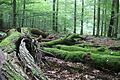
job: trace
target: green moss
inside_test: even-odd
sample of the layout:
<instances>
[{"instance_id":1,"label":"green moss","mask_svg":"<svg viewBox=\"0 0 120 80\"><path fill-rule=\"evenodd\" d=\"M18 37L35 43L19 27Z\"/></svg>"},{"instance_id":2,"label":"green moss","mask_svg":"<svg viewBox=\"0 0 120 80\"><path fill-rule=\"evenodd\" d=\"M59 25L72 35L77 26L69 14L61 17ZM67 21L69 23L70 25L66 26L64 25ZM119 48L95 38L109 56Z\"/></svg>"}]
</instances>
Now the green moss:
<instances>
[{"instance_id":1,"label":"green moss","mask_svg":"<svg viewBox=\"0 0 120 80\"><path fill-rule=\"evenodd\" d=\"M14 46L15 41L22 35L18 32L15 32L13 33L3 40L2 41L0 44L0 48L6 49L5 50L5 51L9 51L8 52L13 50L14 48L15 50L15 44Z\"/></svg>"},{"instance_id":2,"label":"green moss","mask_svg":"<svg viewBox=\"0 0 120 80\"><path fill-rule=\"evenodd\" d=\"M118 52L108 50L106 47L94 48L88 47L82 48L84 47L73 46L59 45L58 45L54 46L54 47L61 50L70 51L80 51L87 52L91 52L95 54L100 54L105 55L105 54L117 56L120 56L120 51L116 51Z\"/></svg>"},{"instance_id":3,"label":"green moss","mask_svg":"<svg viewBox=\"0 0 120 80\"><path fill-rule=\"evenodd\" d=\"M115 56L104 54L105 55L99 54L97 54L91 53L91 57L93 61L93 64L91 65L95 65L97 67L102 67L112 70L116 71L120 71L120 66L119 68L120 64L120 56ZM60 50L56 48L44 48L44 50L50 52L54 55L55 55L59 58L66 60L73 61L82 61L83 57L86 53L87 52L81 51L75 51L69 52L71 51Z\"/></svg>"}]
</instances>

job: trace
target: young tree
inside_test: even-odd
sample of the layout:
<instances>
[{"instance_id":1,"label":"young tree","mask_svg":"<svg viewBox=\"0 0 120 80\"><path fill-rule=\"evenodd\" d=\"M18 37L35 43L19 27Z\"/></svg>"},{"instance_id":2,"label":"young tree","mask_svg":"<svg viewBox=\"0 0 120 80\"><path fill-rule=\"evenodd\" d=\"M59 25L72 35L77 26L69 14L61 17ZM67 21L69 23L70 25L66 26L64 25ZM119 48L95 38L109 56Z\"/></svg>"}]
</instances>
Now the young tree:
<instances>
[{"instance_id":1,"label":"young tree","mask_svg":"<svg viewBox=\"0 0 120 80\"><path fill-rule=\"evenodd\" d=\"M76 9L77 11L76 6L76 0L75 0L74 5L74 33L76 33Z\"/></svg>"},{"instance_id":2,"label":"young tree","mask_svg":"<svg viewBox=\"0 0 120 80\"><path fill-rule=\"evenodd\" d=\"M98 5L97 18L97 29L96 36L99 36L100 30L100 0L98 0Z\"/></svg>"},{"instance_id":3,"label":"young tree","mask_svg":"<svg viewBox=\"0 0 120 80\"><path fill-rule=\"evenodd\" d=\"M16 27L16 0L13 0L13 27L17 28Z\"/></svg>"},{"instance_id":4,"label":"young tree","mask_svg":"<svg viewBox=\"0 0 120 80\"><path fill-rule=\"evenodd\" d=\"M104 9L102 9L102 17L101 21L102 19L101 24L101 36L103 36L103 32L104 24L104 16L105 18L104 13Z\"/></svg>"},{"instance_id":5,"label":"young tree","mask_svg":"<svg viewBox=\"0 0 120 80\"><path fill-rule=\"evenodd\" d=\"M106 16L107 10L105 5L104 12L104 18L105 16L104 23L104 37L106 37L107 31L107 20L105 14Z\"/></svg>"},{"instance_id":6,"label":"young tree","mask_svg":"<svg viewBox=\"0 0 120 80\"><path fill-rule=\"evenodd\" d=\"M26 0L24 0L23 5L23 10L22 17L23 15L22 20L21 28L22 27L24 27L24 22L25 14L26 4Z\"/></svg>"},{"instance_id":7,"label":"young tree","mask_svg":"<svg viewBox=\"0 0 120 80\"><path fill-rule=\"evenodd\" d=\"M64 18L65 16L64 21L64 32L66 32L66 8L67 0L65 0L65 6L64 10L65 8L64 13L65 11L64 15L65 13Z\"/></svg>"},{"instance_id":8,"label":"young tree","mask_svg":"<svg viewBox=\"0 0 120 80\"><path fill-rule=\"evenodd\" d=\"M55 30L56 26L56 22L55 18L56 16L55 6L56 0L53 0L53 29L55 32L56 28Z\"/></svg>"},{"instance_id":9,"label":"young tree","mask_svg":"<svg viewBox=\"0 0 120 80\"><path fill-rule=\"evenodd\" d=\"M82 7L81 20L81 30L80 34L83 35L83 25L84 13L84 0L82 0Z\"/></svg>"}]
</instances>

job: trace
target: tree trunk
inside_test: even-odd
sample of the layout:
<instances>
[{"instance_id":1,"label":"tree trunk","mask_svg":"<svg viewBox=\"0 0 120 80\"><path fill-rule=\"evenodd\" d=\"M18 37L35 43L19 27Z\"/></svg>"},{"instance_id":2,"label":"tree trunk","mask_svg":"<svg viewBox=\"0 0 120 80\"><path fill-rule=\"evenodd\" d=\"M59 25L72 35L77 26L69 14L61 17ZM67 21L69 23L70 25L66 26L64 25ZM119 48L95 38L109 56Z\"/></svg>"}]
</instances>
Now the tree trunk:
<instances>
[{"instance_id":1,"label":"tree trunk","mask_svg":"<svg viewBox=\"0 0 120 80\"><path fill-rule=\"evenodd\" d=\"M17 28L15 27L17 26L16 23L16 14L17 16L16 9L16 0L13 0L13 27Z\"/></svg>"},{"instance_id":2,"label":"tree trunk","mask_svg":"<svg viewBox=\"0 0 120 80\"><path fill-rule=\"evenodd\" d=\"M84 0L82 0L82 8L81 21L81 30L80 34L83 35L83 25L84 21L83 23L84 15Z\"/></svg>"},{"instance_id":3,"label":"tree trunk","mask_svg":"<svg viewBox=\"0 0 120 80\"><path fill-rule=\"evenodd\" d=\"M3 29L3 13L0 12L0 29Z\"/></svg>"},{"instance_id":4,"label":"tree trunk","mask_svg":"<svg viewBox=\"0 0 120 80\"><path fill-rule=\"evenodd\" d=\"M58 32L58 16L59 4L59 0L57 0L57 4L56 13L56 26L55 31Z\"/></svg>"},{"instance_id":5,"label":"tree trunk","mask_svg":"<svg viewBox=\"0 0 120 80\"><path fill-rule=\"evenodd\" d=\"M26 0L24 0L23 6L23 10L22 17L23 15L22 20L21 28L22 27L24 27L24 22L25 14L26 4Z\"/></svg>"},{"instance_id":6,"label":"tree trunk","mask_svg":"<svg viewBox=\"0 0 120 80\"><path fill-rule=\"evenodd\" d=\"M100 30L100 0L98 0L98 6L97 19L97 29L96 36L99 36Z\"/></svg>"},{"instance_id":7,"label":"tree trunk","mask_svg":"<svg viewBox=\"0 0 120 80\"><path fill-rule=\"evenodd\" d=\"M107 31L107 20L105 16L104 24L105 22L104 27L104 37L106 37ZM104 10L105 13L103 14L106 15L106 7Z\"/></svg>"},{"instance_id":8,"label":"tree trunk","mask_svg":"<svg viewBox=\"0 0 120 80\"><path fill-rule=\"evenodd\" d=\"M67 0L65 0L65 9L64 13L65 11L64 15L65 13L64 25L64 34L66 31L66 7L67 9L66 5L67 7L66 3L67 5Z\"/></svg>"},{"instance_id":9,"label":"tree trunk","mask_svg":"<svg viewBox=\"0 0 120 80\"><path fill-rule=\"evenodd\" d=\"M115 16L114 20L115 18L114 23L114 28L115 26L114 31L114 37L118 38L117 37L118 31L118 26L119 22L118 24L119 20L119 0L115 0L115 10L114 8L115 12L115 14L114 18Z\"/></svg>"},{"instance_id":10,"label":"tree trunk","mask_svg":"<svg viewBox=\"0 0 120 80\"><path fill-rule=\"evenodd\" d=\"M95 36L95 32L96 22L96 0L94 0L94 17L93 30L93 36Z\"/></svg>"},{"instance_id":11,"label":"tree trunk","mask_svg":"<svg viewBox=\"0 0 120 80\"><path fill-rule=\"evenodd\" d=\"M56 18L56 13L55 6L56 0L53 0L53 29L55 32L56 28L56 21L55 18L56 20L55 16Z\"/></svg>"},{"instance_id":12,"label":"tree trunk","mask_svg":"<svg viewBox=\"0 0 120 80\"><path fill-rule=\"evenodd\" d=\"M102 16L101 27L101 36L103 36L103 30L104 26L103 28L104 24L104 8L102 11Z\"/></svg>"},{"instance_id":13,"label":"tree trunk","mask_svg":"<svg viewBox=\"0 0 120 80\"><path fill-rule=\"evenodd\" d=\"M76 9L77 11L76 6L76 2L77 4L76 0L74 2L74 33L76 33Z\"/></svg>"},{"instance_id":14,"label":"tree trunk","mask_svg":"<svg viewBox=\"0 0 120 80\"><path fill-rule=\"evenodd\" d=\"M112 6L111 17L108 31L108 37L117 37L118 31L118 20L119 16L118 18L119 12L119 0L112 0Z\"/></svg>"}]
</instances>

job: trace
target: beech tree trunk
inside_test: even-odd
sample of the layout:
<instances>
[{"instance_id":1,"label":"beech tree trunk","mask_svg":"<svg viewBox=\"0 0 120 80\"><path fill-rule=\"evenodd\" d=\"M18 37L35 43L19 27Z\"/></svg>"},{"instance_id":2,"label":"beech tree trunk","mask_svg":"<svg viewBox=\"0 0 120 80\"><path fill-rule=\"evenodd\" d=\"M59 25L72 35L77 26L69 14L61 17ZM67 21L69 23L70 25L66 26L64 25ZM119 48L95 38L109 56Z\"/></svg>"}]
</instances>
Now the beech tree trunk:
<instances>
[{"instance_id":1,"label":"beech tree trunk","mask_svg":"<svg viewBox=\"0 0 120 80\"><path fill-rule=\"evenodd\" d=\"M56 0L53 0L53 29L55 32L56 28L56 19L55 16L56 18L56 13L55 6Z\"/></svg>"},{"instance_id":2,"label":"beech tree trunk","mask_svg":"<svg viewBox=\"0 0 120 80\"><path fill-rule=\"evenodd\" d=\"M13 27L17 28L16 27L16 0L13 0Z\"/></svg>"},{"instance_id":3,"label":"beech tree trunk","mask_svg":"<svg viewBox=\"0 0 120 80\"><path fill-rule=\"evenodd\" d=\"M95 32L96 22L96 0L94 0L94 17L93 30L93 36L95 36Z\"/></svg>"},{"instance_id":4,"label":"beech tree trunk","mask_svg":"<svg viewBox=\"0 0 120 80\"><path fill-rule=\"evenodd\" d=\"M81 20L81 30L80 34L83 35L83 25L84 21L83 23L84 15L84 0L82 0L82 7Z\"/></svg>"},{"instance_id":5,"label":"beech tree trunk","mask_svg":"<svg viewBox=\"0 0 120 80\"><path fill-rule=\"evenodd\" d=\"M98 5L97 18L97 29L96 36L99 36L100 32L100 0L98 0Z\"/></svg>"},{"instance_id":6,"label":"beech tree trunk","mask_svg":"<svg viewBox=\"0 0 120 80\"><path fill-rule=\"evenodd\" d=\"M112 0L112 6L111 17L108 31L108 37L117 37L118 31L118 20L119 16L118 18L119 14L119 0Z\"/></svg>"},{"instance_id":7,"label":"beech tree trunk","mask_svg":"<svg viewBox=\"0 0 120 80\"><path fill-rule=\"evenodd\" d=\"M76 2L77 4L76 0L74 2L74 31L72 32L76 33L76 9L77 11L76 6L77 8Z\"/></svg>"},{"instance_id":8,"label":"beech tree trunk","mask_svg":"<svg viewBox=\"0 0 120 80\"><path fill-rule=\"evenodd\" d=\"M24 22L25 14L26 4L26 0L24 0L23 9L22 17L23 15L22 20L22 25L21 23L22 26L20 27L24 27Z\"/></svg>"}]
</instances>

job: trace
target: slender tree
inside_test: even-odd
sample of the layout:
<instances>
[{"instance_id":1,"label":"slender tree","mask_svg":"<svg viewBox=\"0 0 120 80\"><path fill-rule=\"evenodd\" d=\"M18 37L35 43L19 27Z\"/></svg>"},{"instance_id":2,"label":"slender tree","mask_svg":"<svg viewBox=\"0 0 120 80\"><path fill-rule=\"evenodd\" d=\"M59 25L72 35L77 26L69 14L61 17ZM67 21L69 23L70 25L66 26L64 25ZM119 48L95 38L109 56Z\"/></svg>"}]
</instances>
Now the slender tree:
<instances>
[{"instance_id":1,"label":"slender tree","mask_svg":"<svg viewBox=\"0 0 120 80\"><path fill-rule=\"evenodd\" d=\"M67 0L65 0L65 9L64 7L65 11L64 9L65 14L64 12L65 15L63 16L65 16L64 21L64 32L66 32L66 8Z\"/></svg>"},{"instance_id":2,"label":"slender tree","mask_svg":"<svg viewBox=\"0 0 120 80\"><path fill-rule=\"evenodd\" d=\"M13 0L13 27L17 28L16 27L16 13L17 15L16 10L16 0Z\"/></svg>"},{"instance_id":3,"label":"slender tree","mask_svg":"<svg viewBox=\"0 0 120 80\"><path fill-rule=\"evenodd\" d=\"M4 28L3 27L3 14L4 13L0 12L0 29Z\"/></svg>"},{"instance_id":4,"label":"slender tree","mask_svg":"<svg viewBox=\"0 0 120 80\"><path fill-rule=\"evenodd\" d=\"M23 10L22 17L23 15L22 20L22 25L21 23L22 26L20 27L24 27L24 22L25 14L26 4L26 0L24 0L23 5Z\"/></svg>"},{"instance_id":5,"label":"slender tree","mask_svg":"<svg viewBox=\"0 0 120 80\"><path fill-rule=\"evenodd\" d=\"M93 29L93 36L95 36L95 32L96 22L96 0L94 0L94 16Z\"/></svg>"},{"instance_id":6,"label":"slender tree","mask_svg":"<svg viewBox=\"0 0 120 80\"><path fill-rule=\"evenodd\" d=\"M57 0L56 13L56 26L55 31L58 32L58 16L59 4L59 0Z\"/></svg>"},{"instance_id":7,"label":"slender tree","mask_svg":"<svg viewBox=\"0 0 120 80\"><path fill-rule=\"evenodd\" d=\"M76 33L76 10L77 12L76 5L76 0L75 0L74 5L74 33Z\"/></svg>"},{"instance_id":8,"label":"slender tree","mask_svg":"<svg viewBox=\"0 0 120 80\"><path fill-rule=\"evenodd\" d=\"M81 30L80 34L83 35L83 25L84 13L84 0L82 0L82 7L81 20Z\"/></svg>"},{"instance_id":9,"label":"slender tree","mask_svg":"<svg viewBox=\"0 0 120 80\"><path fill-rule=\"evenodd\" d=\"M102 19L101 24L101 36L103 36L103 32L104 26L104 9L102 9L102 17L101 21Z\"/></svg>"},{"instance_id":10,"label":"slender tree","mask_svg":"<svg viewBox=\"0 0 120 80\"><path fill-rule=\"evenodd\" d=\"M98 0L98 5L97 18L97 29L96 36L99 36L100 30L100 0Z\"/></svg>"},{"instance_id":11,"label":"slender tree","mask_svg":"<svg viewBox=\"0 0 120 80\"><path fill-rule=\"evenodd\" d=\"M56 26L56 21L55 23L56 20L55 19L56 15L55 17L56 14L55 7L56 0L53 0L53 29L55 32L56 28L55 30Z\"/></svg>"}]
</instances>

